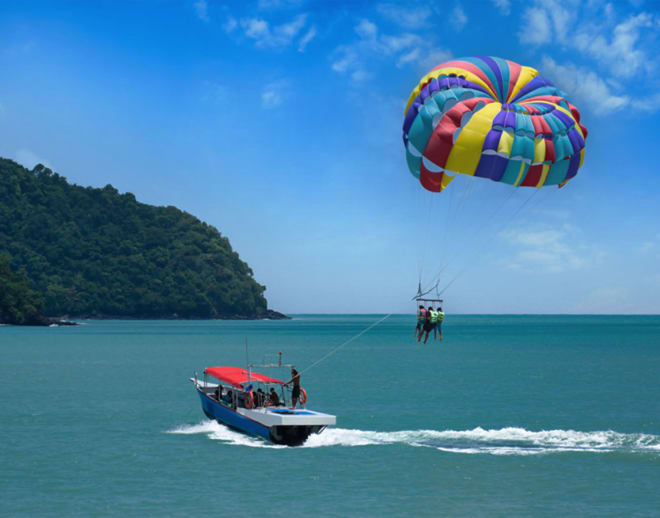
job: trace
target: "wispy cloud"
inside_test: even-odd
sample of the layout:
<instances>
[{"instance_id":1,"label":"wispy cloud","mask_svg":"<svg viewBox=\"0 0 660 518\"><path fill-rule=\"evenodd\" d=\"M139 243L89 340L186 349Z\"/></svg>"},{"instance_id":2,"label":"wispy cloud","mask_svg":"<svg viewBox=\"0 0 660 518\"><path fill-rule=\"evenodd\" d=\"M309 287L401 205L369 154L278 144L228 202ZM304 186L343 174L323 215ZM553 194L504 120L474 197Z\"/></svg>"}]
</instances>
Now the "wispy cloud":
<instances>
[{"instance_id":1,"label":"wispy cloud","mask_svg":"<svg viewBox=\"0 0 660 518\"><path fill-rule=\"evenodd\" d=\"M300 40L298 43L298 51L303 52L308 44L313 40L317 33L316 27L312 26L307 32Z\"/></svg>"},{"instance_id":2,"label":"wispy cloud","mask_svg":"<svg viewBox=\"0 0 660 518\"><path fill-rule=\"evenodd\" d=\"M305 26L307 18L307 14L299 14L290 22L271 27L268 21L260 18L253 18L243 19L239 22L247 37L253 39L257 47L270 47L272 48L288 46L301 31Z\"/></svg>"},{"instance_id":3,"label":"wispy cloud","mask_svg":"<svg viewBox=\"0 0 660 518\"><path fill-rule=\"evenodd\" d=\"M525 8L521 18L525 20L518 34L520 42L535 45L558 45L579 51L583 56L595 59L601 67L616 77L631 77L643 71L649 72L652 68L649 63L657 61L656 40L654 35L660 27L660 18L655 14L643 12L619 18L612 3L602 4L598 2L576 3L570 4L537 0L533 4Z\"/></svg>"},{"instance_id":4,"label":"wispy cloud","mask_svg":"<svg viewBox=\"0 0 660 518\"><path fill-rule=\"evenodd\" d=\"M660 15L648 12L617 14L619 6L610 2L562 3L537 0L523 10L522 17L525 21L518 34L519 40L524 43L536 46L552 46L554 51L558 47L575 54L573 62L556 61L546 56L543 60L543 69L551 79L581 105L586 105L594 114L603 115L626 108L646 112L660 111L660 93L654 71L660 64L657 50L657 34L660 27ZM648 94L642 97L628 95L630 83L623 83L621 79L634 80L635 86L646 85ZM583 62L580 66L574 65L575 60Z\"/></svg>"},{"instance_id":5,"label":"wispy cloud","mask_svg":"<svg viewBox=\"0 0 660 518\"><path fill-rule=\"evenodd\" d=\"M547 55L542 58L542 69L545 75L554 79L558 87L567 92L569 98L579 106L588 106L590 110L597 114L603 114L615 112L629 105L632 100L627 96L614 94L606 81L590 70L570 64L560 65Z\"/></svg>"},{"instance_id":6,"label":"wispy cloud","mask_svg":"<svg viewBox=\"0 0 660 518\"><path fill-rule=\"evenodd\" d=\"M244 30L246 36L255 40L256 40L257 44L265 46L272 42L272 37L268 22L262 19L254 18L246 19L241 20L241 26Z\"/></svg>"},{"instance_id":7,"label":"wispy cloud","mask_svg":"<svg viewBox=\"0 0 660 518\"><path fill-rule=\"evenodd\" d=\"M376 23L367 19L362 19L353 27L358 39L350 44L341 45L335 49L331 57L331 70L340 73L345 73L356 83L362 82L373 74L369 72L369 65L378 62L389 61L400 67L415 63L425 69L429 58L440 58L439 51L431 46L431 40L423 38L420 35L408 32L404 32L397 34L385 34L380 31ZM443 57L449 54L443 51Z\"/></svg>"},{"instance_id":8,"label":"wispy cloud","mask_svg":"<svg viewBox=\"0 0 660 518\"><path fill-rule=\"evenodd\" d=\"M397 62L397 67L401 67L406 64L411 62L418 61L420 57L421 52L419 48L415 48L409 52L400 56Z\"/></svg>"},{"instance_id":9,"label":"wispy cloud","mask_svg":"<svg viewBox=\"0 0 660 518\"><path fill-rule=\"evenodd\" d=\"M440 48L432 48L428 49L425 49L419 63L419 68L421 72L425 73L441 63L447 61L452 58L452 54L449 50Z\"/></svg>"},{"instance_id":10,"label":"wispy cloud","mask_svg":"<svg viewBox=\"0 0 660 518\"><path fill-rule=\"evenodd\" d=\"M354 83L360 83L365 81L371 77L371 74L366 71L366 70L362 68L358 68L360 69L357 69L351 73L351 78Z\"/></svg>"},{"instance_id":11,"label":"wispy cloud","mask_svg":"<svg viewBox=\"0 0 660 518\"><path fill-rule=\"evenodd\" d=\"M513 246L515 251L511 258L504 263L510 268L534 272L540 272L559 273L564 271L581 269L600 255L597 250L578 241L579 233L574 227L565 224L557 228L548 228L535 231L527 231L523 229L513 229L501 233L500 237Z\"/></svg>"},{"instance_id":12,"label":"wispy cloud","mask_svg":"<svg viewBox=\"0 0 660 518\"><path fill-rule=\"evenodd\" d=\"M631 107L637 110L645 112L654 112L660 110L660 92L642 97L634 98L631 102Z\"/></svg>"},{"instance_id":13,"label":"wispy cloud","mask_svg":"<svg viewBox=\"0 0 660 518\"><path fill-rule=\"evenodd\" d=\"M492 0L492 2L500 11L503 15L509 15L511 11L511 4L510 0Z\"/></svg>"},{"instance_id":14,"label":"wispy cloud","mask_svg":"<svg viewBox=\"0 0 660 518\"><path fill-rule=\"evenodd\" d=\"M262 107L266 109L272 109L281 105L285 100L288 95L288 90L291 84L286 80L279 80L267 84L264 88L261 95Z\"/></svg>"},{"instance_id":15,"label":"wispy cloud","mask_svg":"<svg viewBox=\"0 0 660 518\"><path fill-rule=\"evenodd\" d=\"M544 8L530 7L526 9L524 16L527 21L520 29L518 35L521 42L535 45L539 45L549 43L552 39L551 21Z\"/></svg>"},{"instance_id":16,"label":"wispy cloud","mask_svg":"<svg viewBox=\"0 0 660 518\"><path fill-rule=\"evenodd\" d=\"M372 22L367 19L362 19L358 25L354 29L355 31L361 38L369 40L373 40L377 37L378 33L378 29L375 23Z\"/></svg>"},{"instance_id":17,"label":"wispy cloud","mask_svg":"<svg viewBox=\"0 0 660 518\"><path fill-rule=\"evenodd\" d=\"M258 8L263 10L270 9L293 8L297 7L303 4L304 0L258 0Z\"/></svg>"},{"instance_id":18,"label":"wispy cloud","mask_svg":"<svg viewBox=\"0 0 660 518\"><path fill-rule=\"evenodd\" d=\"M602 33L598 26L587 26L578 32L572 42L576 48L585 54L590 56L609 67L613 75L620 77L631 77L646 65L648 53L636 46L639 42L641 29L653 28L656 24L653 16L647 13L640 13L628 18L614 27L611 38L608 38L609 34Z\"/></svg>"},{"instance_id":19,"label":"wispy cloud","mask_svg":"<svg viewBox=\"0 0 660 518\"><path fill-rule=\"evenodd\" d=\"M420 7L414 8L407 5L403 7L388 3L382 4L377 7L378 12L390 20L396 23L400 26L407 29L419 29L428 26L428 21L432 14L432 10L428 7Z\"/></svg>"},{"instance_id":20,"label":"wispy cloud","mask_svg":"<svg viewBox=\"0 0 660 518\"><path fill-rule=\"evenodd\" d=\"M336 72L343 73L359 64L357 53L353 48L346 46L338 48L335 53L336 55L331 65L332 70Z\"/></svg>"},{"instance_id":21,"label":"wispy cloud","mask_svg":"<svg viewBox=\"0 0 660 518\"><path fill-rule=\"evenodd\" d=\"M236 19L230 16L222 26L222 29L228 34L234 31L234 30L238 25L238 23Z\"/></svg>"},{"instance_id":22,"label":"wispy cloud","mask_svg":"<svg viewBox=\"0 0 660 518\"><path fill-rule=\"evenodd\" d=\"M460 4L457 4L452 11L450 18L453 28L459 33L465 26L468 20L467 16L464 11Z\"/></svg>"},{"instance_id":23,"label":"wispy cloud","mask_svg":"<svg viewBox=\"0 0 660 518\"><path fill-rule=\"evenodd\" d=\"M206 0L199 0L194 2L193 6L196 14L199 19L203 21L208 22L209 21L208 10L208 6Z\"/></svg>"}]
</instances>

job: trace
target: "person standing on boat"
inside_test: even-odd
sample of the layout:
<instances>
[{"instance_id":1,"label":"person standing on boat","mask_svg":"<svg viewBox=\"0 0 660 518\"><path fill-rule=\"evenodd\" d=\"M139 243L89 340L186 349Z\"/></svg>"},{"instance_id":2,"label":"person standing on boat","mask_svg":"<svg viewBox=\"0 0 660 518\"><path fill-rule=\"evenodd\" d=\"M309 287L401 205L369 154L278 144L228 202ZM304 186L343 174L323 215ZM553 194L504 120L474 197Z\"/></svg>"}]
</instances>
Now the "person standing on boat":
<instances>
[{"instance_id":1,"label":"person standing on boat","mask_svg":"<svg viewBox=\"0 0 660 518\"><path fill-rule=\"evenodd\" d=\"M291 373L292 379L288 382L283 385L287 386L293 383L292 398L292 404L291 409L295 409L298 400L300 395L300 375L296 369L292 366Z\"/></svg>"},{"instance_id":2,"label":"person standing on boat","mask_svg":"<svg viewBox=\"0 0 660 518\"><path fill-rule=\"evenodd\" d=\"M423 305L420 305L417 314L417 323L414 334L414 338L417 338L423 332L424 324L426 317L427 310L425 309Z\"/></svg>"}]
</instances>

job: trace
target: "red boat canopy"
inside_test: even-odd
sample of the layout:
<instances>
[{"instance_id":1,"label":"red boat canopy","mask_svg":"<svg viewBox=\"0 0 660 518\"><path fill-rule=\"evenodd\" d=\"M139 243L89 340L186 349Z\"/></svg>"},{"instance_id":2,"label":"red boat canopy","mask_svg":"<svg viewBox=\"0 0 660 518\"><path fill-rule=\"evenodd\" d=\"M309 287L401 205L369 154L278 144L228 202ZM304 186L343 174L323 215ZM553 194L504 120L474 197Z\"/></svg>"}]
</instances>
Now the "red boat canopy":
<instances>
[{"instance_id":1,"label":"red boat canopy","mask_svg":"<svg viewBox=\"0 0 660 518\"><path fill-rule=\"evenodd\" d=\"M242 388L244 384L250 381L259 382L283 384L284 382L275 378L271 378L255 372L250 372L250 379L248 379L248 371L245 369L237 367L210 367L205 369L205 373L229 384Z\"/></svg>"}]
</instances>

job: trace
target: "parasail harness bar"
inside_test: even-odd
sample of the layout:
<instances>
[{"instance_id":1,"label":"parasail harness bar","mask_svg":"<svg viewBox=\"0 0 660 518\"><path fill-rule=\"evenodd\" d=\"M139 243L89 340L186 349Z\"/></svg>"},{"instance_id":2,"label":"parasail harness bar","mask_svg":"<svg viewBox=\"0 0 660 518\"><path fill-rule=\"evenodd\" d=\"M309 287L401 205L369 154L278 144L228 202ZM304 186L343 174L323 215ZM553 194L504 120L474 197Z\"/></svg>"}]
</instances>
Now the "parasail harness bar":
<instances>
[{"instance_id":1,"label":"parasail harness bar","mask_svg":"<svg viewBox=\"0 0 660 518\"><path fill-rule=\"evenodd\" d=\"M443 299L429 298L416 298L415 300L418 302L431 302L441 304L443 303Z\"/></svg>"}]
</instances>

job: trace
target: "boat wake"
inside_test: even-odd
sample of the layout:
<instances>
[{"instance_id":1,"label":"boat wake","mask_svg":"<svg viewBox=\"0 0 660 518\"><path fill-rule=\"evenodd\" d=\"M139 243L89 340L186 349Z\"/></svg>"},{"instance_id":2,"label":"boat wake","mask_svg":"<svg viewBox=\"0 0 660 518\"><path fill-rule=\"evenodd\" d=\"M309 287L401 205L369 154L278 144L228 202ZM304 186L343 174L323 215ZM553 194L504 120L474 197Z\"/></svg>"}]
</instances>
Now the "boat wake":
<instances>
[{"instance_id":1,"label":"boat wake","mask_svg":"<svg viewBox=\"0 0 660 518\"><path fill-rule=\"evenodd\" d=\"M511 427L488 430L478 427L471 430L462 431L448 430L416 430L385 432L370 431L336 428L329 428L319 435L311 435L302 448L312 448L338 446L350 447L370 446L405 445L416 447L425 447L447 452L470 454L513 455L531 455L567 452L612 452L635 453L656 453L660 455L660 436L647 434L625 434L609 431L582 432L573 430L565 430L529 431L523 428ZM264 440L234 431L214 421L207 420L195 425L185 425L167 432L174 434L206 434L210 439L220 441L227 444L263 448L288 448L284 446L272 444Z\"/></svg>"}]
</instances>

